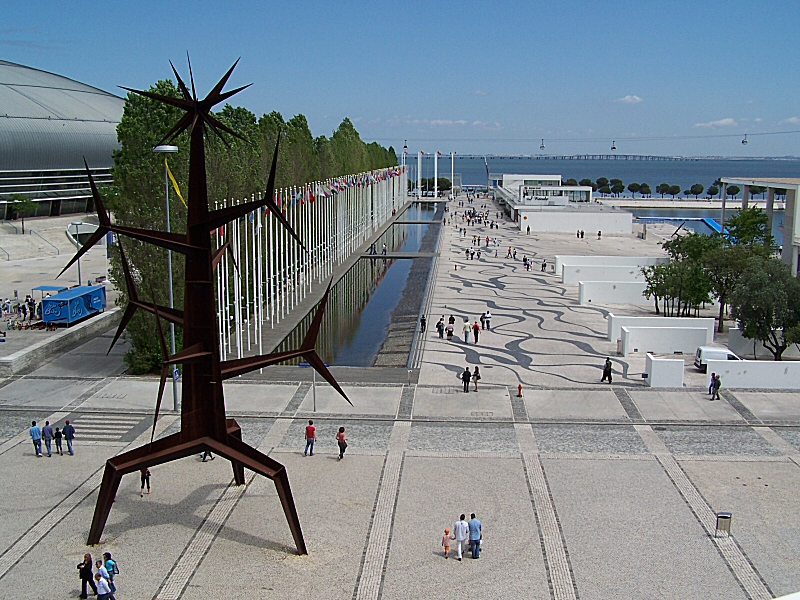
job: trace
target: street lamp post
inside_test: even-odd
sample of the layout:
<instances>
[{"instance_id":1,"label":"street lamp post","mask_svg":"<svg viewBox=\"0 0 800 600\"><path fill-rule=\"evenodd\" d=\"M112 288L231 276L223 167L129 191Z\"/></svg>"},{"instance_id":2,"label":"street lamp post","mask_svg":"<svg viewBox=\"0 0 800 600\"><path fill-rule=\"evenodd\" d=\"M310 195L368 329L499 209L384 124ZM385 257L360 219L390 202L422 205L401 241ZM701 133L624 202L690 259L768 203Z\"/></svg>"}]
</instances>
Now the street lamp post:
<instances>
[{"instance_id":1,"label":"street lamp post","mask_svg":"<svg viewBox=\"0 0 800 600\"><path fill-rule=\"evenodd\" d=\"M165 183L166 205L166 226L168 234L171 230L170 225L169 184L168 167L165 159ZM168 262L169 307L174 309L171 250L168 250L167 256ZM178 386L177 382L178 370L175 365L172 375L173 401L173 410L178 412ZM153 148L153 153L178 153L178 147L173 145L160 145ZM175 331L174 322L170 322L171 354L176 354Z\"/></svg>"}]
</instances>

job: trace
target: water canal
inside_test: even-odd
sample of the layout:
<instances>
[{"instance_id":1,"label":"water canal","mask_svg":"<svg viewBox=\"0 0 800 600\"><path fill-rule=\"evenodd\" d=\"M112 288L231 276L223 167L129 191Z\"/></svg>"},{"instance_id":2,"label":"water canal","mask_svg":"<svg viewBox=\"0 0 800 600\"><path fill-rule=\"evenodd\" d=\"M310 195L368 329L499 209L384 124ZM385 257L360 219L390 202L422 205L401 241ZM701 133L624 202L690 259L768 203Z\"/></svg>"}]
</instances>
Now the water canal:
<instances>
[{"instance_id":1,"label":"water canal","mask_svg":"<svg viewBox=\"0 0 800 600\"><path fill-rule=\"evenodd\" d=\"M317 350L324 361L332 365L360 367L383 366L405 367L433 259L429 256L381 259L381 251L384 243L389 254L433 253L441 231L441 219L444 214L444 203L414 203L410 205L376 241L378 256L371 258L362 258L334 285L317 342ZM308 314L279 346L278 351L298 346L302 340L313 316ZM431 223L417 223L413 221L431 221Z\"/></svg>"}]
</instances>

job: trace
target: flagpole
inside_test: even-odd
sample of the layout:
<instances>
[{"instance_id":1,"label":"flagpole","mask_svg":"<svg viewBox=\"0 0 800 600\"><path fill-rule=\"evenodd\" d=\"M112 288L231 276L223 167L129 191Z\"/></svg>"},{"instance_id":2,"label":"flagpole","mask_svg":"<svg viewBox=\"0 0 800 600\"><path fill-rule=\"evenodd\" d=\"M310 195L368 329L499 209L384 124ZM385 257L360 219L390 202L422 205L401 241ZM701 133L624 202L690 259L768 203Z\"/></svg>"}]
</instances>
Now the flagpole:
<instances>
[{"instance_id":1,"label":"flagpole","mask_svg":"<svg viewBox=\"0 0 800 600\"><path fill-rule=\"evenodd\" d=\"M418 152L417 171L417 198L419 198L422 192L421 189L421 173L422 155L425 154L421 151Z\"/></svg>"},{"instance_id":2,"label":"flagpole","mask_svg":"<svg viewBox=\"0 0 800 600\"><path fill-rule=\"evenodd\" d=\"M454 199L455 196L454 175L454 157L456 153L454 152L450 152L451 158L451 195Z\"/></svg>"},{"instance_id":3,"label":"flagpole","mask_svg":"<svg viewBox=\"0 0 800 600\"><path fill-rule=\"evenodd\" d=\"M438 159L441 153L440 151L436 151L434 155L434 198L438 198Z\"/></svg>"}]
</instances>

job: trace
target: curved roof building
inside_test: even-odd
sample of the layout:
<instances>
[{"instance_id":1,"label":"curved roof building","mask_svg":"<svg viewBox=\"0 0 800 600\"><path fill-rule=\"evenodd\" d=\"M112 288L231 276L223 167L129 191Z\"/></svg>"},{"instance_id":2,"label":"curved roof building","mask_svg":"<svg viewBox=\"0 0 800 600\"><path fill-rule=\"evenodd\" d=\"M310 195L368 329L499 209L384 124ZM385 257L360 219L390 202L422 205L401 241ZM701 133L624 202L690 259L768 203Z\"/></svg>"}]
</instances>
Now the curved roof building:
<instances>
[{"instance_id":1,"label":"curved roof building","mask_svg":"<svg viewBox=\"0 0 800 600\"><path fill-rule=\"evenodd\" d=\"M117 146L116 127L122 115L124 100L112 94L62 76L17 64L0 60L0 203L12 194L22 194L40 202L39 214L57 214L87 209L88 185L83 168L84 155L92 170L97 172L101 183L109 181L108 169L113 165L112 152Z\"/></svg>"}]
</instances>

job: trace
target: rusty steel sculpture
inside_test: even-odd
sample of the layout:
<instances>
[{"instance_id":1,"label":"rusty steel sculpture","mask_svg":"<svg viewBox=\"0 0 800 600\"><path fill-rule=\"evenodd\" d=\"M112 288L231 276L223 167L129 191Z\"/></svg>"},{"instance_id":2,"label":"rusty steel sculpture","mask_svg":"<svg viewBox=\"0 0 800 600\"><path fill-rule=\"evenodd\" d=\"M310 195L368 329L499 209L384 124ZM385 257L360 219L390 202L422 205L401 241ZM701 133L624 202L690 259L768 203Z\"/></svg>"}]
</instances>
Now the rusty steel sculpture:
<instances>
[{"instance_id":1,"label":"rusty steel sculpture","mask_svg":"<svg viewBox=\"0 0 800 600\"><path fill-rule=\"evenodd\" d=\"M190 137L190 157L187 226L186 235L121 226L112 224L88 167L86 166L100 226L67 265L62 273L109 232L180 253L185 256L184 306L183 311L140 300L121 242L119 246L129 299L109 352L138 308L155 315L164 360L156 403L150 443L107 460L87 544L92 545L99 543L117 491L123 475L192 455L207 450L228 459L232 465L236 485L245 484L245 467L274 481L298 553L306 555L307 551L285 466L242 441L241 430L235 419L226 418L222 381L293 358L302 357L341 395L351 403L314 349L331 288L330 284L317 308L311 325L299 349L221 362L216 320L213 272L228 244L212 250L211 233L221 226L262 208L268 209L302 248L302 241L273 200L279 143L275 148L266 192L262 199L211 211L208 202L205 159L205 136L209 130L222 138L222 132L245 139L214 117L211 108L249 86L222 92L238 60L203 100L197 98L190 64L191 93L171 62L182 98L167 97L150 92L123 88L131 92L180 109L186 112L159 143L167 143L188 129ZM181 419L181 432L153 440L169 366L183 363ZM184 349L169 357L161 326L161 317L184 328Z\"/></svg>"}]
</instances>

